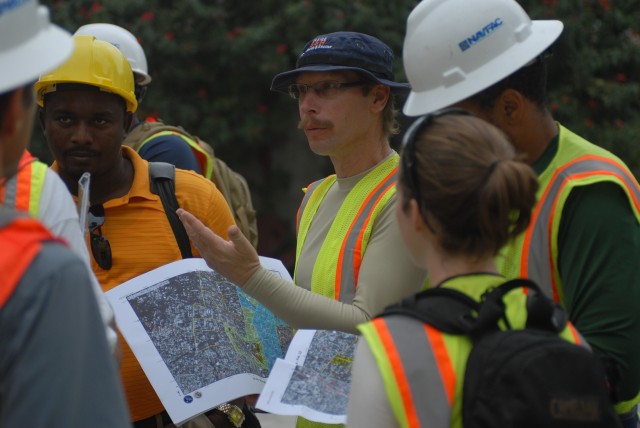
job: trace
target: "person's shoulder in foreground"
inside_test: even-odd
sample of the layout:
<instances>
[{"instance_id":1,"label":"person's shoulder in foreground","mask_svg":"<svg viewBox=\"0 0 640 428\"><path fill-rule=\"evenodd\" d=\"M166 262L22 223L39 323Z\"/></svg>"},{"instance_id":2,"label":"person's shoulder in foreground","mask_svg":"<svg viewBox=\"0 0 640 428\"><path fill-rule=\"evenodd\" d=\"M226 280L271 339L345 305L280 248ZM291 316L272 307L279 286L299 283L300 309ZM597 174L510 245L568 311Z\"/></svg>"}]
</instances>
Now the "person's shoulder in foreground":
<instances>
[{"instance_id":1,"label":"person's shoulder in foreground","mask_svg":"<svg viewBox=\"0 0 640 428\"><path fill-rule=\"evenodd\" d=\"M0 359L0 371L4 374L0 386L0 426L61 427L83 427L89 421L96 427L128 427L128 414L116 368L108 346L99 310L91 286L86 264L68 248L46 236L44 241L6 302L0 305L0 348L4 350ZM28 226L30 233L39 228L37 224Z\"/></svg>"},{"instance_id":2,"label":"person's shoulder in foreground","mask_svg":"<svg viewBox=\"0 0 640 428\"><path fill-rule=\"evenodd\" d=\"M59 427L81 427L92 421L91 425L102 427L124 427L128 425L126 407L114 363L109 351L104 329L86 266L78 256L59 242L36 220L18 215L15 210L0 209L0 248L4 249L0 264L0 347L3 351L0 355L0 426ZM5 178L16 173L19 160L31 136L35 105L31 84L38 76L64 62L74 48L71 37L59 27L50 24L47 9L34 0L17 2L1 0L0 8L0 68L4 70L0 83L0 177Z\"/></svg>"}]
</instances>

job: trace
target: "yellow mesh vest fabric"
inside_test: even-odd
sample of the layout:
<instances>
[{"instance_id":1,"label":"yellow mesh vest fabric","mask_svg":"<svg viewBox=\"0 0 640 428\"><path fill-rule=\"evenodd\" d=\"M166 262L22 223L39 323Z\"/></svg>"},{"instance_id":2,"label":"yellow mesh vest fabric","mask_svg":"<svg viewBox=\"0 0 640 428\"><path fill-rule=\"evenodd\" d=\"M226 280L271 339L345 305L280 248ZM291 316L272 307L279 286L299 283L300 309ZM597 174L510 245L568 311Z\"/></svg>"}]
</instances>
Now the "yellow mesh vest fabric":
<instances>
[{"instance_id":1,"label":"yellow mesh vest fabric","mask_svg":"<svg viewBox=\"0 0 640 428\"><path fill-rule=\"evenodd\" d=\"M331 298L335 298L335 289L336 273L342 244L354 219L358 214L363 202L382 180L390 174L397 165L399 155L395 154L387 159L363 178L351 191L343 204L340 208L323 244L316 264L313 271L311 290L315 293ZM299 256L308 230L312 220L326 193L335 181L335 176L327 178L312 195L302 216L298 237L297 255ZM366 248L366 238L361 247Z\"/></svg>"},{"instance_id":2,"label":"yellow mesh vest fabric","mask_svg":"<svg viewBox=\"0 0 640 428\"><path fill-rule=\"evenodd\" d=\"M380 183L387 176L396 168L398 161L398 155L396 154L387 159L369 173L352 189L344 203L340 208L320 251L317 262L313 269L311 291L329 298L334 299L335 295L336 272L342 244L354 219L358 214L365 200ZM311 196L301 217L298 235L297 258L301 252L306 235L314 216L324 197L336 180L336 176L330 176L321 183ZM345 425L326 424L315 422L299 417L297 423L296 428L329 428L342 427ZM375 216L395 190L394 189L386 194L370 215ZM369 233L365 233L362 249L363 253L374 222L369 222Z\"/></svg>"}]
</instances>

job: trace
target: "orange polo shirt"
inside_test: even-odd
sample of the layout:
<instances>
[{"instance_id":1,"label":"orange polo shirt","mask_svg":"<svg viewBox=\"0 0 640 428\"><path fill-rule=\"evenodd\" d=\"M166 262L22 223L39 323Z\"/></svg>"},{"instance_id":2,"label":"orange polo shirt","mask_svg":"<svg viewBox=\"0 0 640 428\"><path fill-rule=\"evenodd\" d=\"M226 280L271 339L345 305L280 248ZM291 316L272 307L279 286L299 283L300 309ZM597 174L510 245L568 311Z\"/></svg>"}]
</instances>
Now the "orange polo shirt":
<instances>
[{"instance_id":1,"label":"orange polo shirt","mask_svg":"<svg viewBox=\"0 0 640 428\"><path fill-rule=\"evenodd\" d=\"M102 234L110 241L113 263L111 270L102 270L91 256L91 266L105 292L132 278L161 266L181 259L181 253L159 197L150 192L148 163L129 147L122 146L123 155L131 160L134 170L134 179L129 193L105 203L105 223L101 228ZM193 214L217 234L227 238L227 228L235 222L224 198L211 181L191 171L176 169L175 191L178 202L181 207ZM161 412L164 408L128 345L119 333L119 339L123 354L120 372L133 422L144 419ZM198 252L192 245L192 250L194 257L200 256ZM54 162L53 169L58 169Z\"/></svg>"}]
</instances>

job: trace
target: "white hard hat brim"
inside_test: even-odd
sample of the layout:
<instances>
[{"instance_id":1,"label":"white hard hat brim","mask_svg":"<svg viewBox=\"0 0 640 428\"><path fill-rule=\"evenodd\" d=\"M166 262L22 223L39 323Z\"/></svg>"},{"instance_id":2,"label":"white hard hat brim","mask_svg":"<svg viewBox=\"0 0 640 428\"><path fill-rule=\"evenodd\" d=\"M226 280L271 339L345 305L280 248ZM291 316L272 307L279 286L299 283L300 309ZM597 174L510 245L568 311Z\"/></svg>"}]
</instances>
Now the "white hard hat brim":
<instances>
[{"instance_id":1,"label":"white hard hat brim","mask_svg":"<svg viewBox=\"0 0 640 428\"><path fill-rule=\"evenodd\" d=\"M152 79L148 74L143 71L138 69L134 69L133 72L135 77L135 81L137 85L141 86L145 86L151 83Z\"/></svg>"},{"instance_id":2,"label":"white hard hat brim","mask_svg":"<svg viewBox=\"0 0 640 428\"><path fill-rule=\"evenodd\" d=\"M0 56L0 69L3 70L0 82L0 93L8 92L37 80L40 75L55 68L64 62L71 54L74 46L72 37L69 33L54 25L49 25L46 29L42 29L36 36L29 39L25 42L16 45L11 49L2 52Z\"/></svg>"},{"instance_id":3,"label":"white hard hat brim","mask_svg":"<svg viewBox=\"0 0 640 428\"><path fill-rule=\"evenodd\" d=\"M525 40L511 47L481 67L464 75L464 80L455 83L455 89L445 86L441 86L423 91L411 91L403 107L403 112L408 116L418 116L431 113L440 109L451 106L480 92L512 74L537 57L553 44L563 31L563 22L550 20L533 20L532 25L532 34Z\"/></svg>"}]
</instances>

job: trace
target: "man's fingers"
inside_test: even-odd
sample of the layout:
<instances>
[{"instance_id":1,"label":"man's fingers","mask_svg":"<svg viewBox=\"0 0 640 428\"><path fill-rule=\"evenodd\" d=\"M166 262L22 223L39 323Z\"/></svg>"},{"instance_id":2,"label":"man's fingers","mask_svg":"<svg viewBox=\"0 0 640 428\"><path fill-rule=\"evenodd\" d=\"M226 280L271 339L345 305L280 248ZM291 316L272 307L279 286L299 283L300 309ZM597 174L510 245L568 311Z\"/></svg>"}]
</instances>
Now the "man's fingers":
<instances>
[{"instance_id":1,"label":"man's fingers","mask_svg":"<svg viewBox=\"0 0 640 428\"><path fill-rule=\"evenodd\" d=\"M193 215L183 209L175 211L186 229L191 241L210 267L236 284L242 286L260 266L259 257L251 244L236 225L231 225L227 230L228 241L215 233Z\"/></svg>"},{"instance_id":2,"label":"man's fingers","mask_svg":"<svg viewBox=\"0 0 640 428\"><path fill-rule=\"evenodd\" d=\"M202 225L202 223L194 216L190 213L181 208L179 208L176 212L179 218L185 227L185 228L189 227L193 228L197 227L198 224Z\"/></svg>"},{"instance_id":3,"label":"man's fingers","mask_svg":"<svg viewBox=\"0 0 640 428\"><path fill-rule=\"evenodd\" d=\"M181 208L176 211L181 221L185 228L190 239L196 248L202 251L202 245L208 243L205 241L210 240L214 242L217 239L221 239L212 231L198 219L190 213Z\"/></svg>"},{"instance_id":4,"label":"man's fingers","mask_svg":"<svg viewBox=\"0 0 640 428\"><path fill-rule=\"evenodd\" d=\"M239 228L235 225L233 225L228 228L227 233L229 237L230 240L236 242L242 239L243 235Z\"/></svg>"},{"instance_id":5,"label":"man's fingers","mask_svg":"<svg viewBox=\"0 0 640 428\"><path fill-rule=\"evenodd\" d=\"M190 213L180 208L177 211L179 218L183 224L189 235L191 239L195 237L200 233L206 233L207 227L198 219Z\"/></svg>"},{"instance_id":6,"label":"man's fingers","mask_svg":"<svg viewBox=\"0 0 640 428\"><path fill-rule=\"evenodd\" d=\"M243 254L250 253L254 252L254 248L238 227L235 225L230 226L227 232L230 240L234 245L237 251Z\"/></svg>"}]
</instances>

